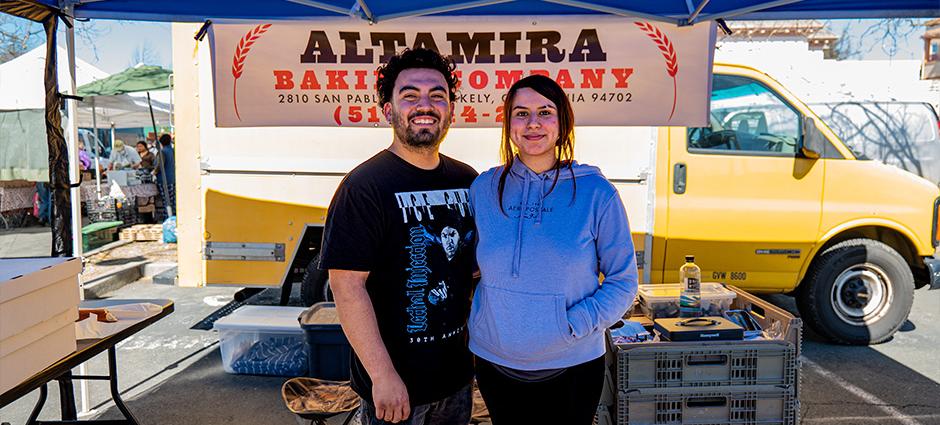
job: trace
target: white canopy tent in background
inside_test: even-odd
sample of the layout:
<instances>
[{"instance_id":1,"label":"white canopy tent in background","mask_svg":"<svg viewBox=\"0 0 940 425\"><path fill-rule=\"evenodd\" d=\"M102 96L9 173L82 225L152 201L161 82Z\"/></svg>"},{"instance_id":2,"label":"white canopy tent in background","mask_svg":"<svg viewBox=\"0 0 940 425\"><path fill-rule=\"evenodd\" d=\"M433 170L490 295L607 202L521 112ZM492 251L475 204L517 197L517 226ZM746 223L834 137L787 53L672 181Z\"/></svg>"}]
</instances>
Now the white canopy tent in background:
<instances>
[{"instance_id":1,"label":"white canopy tent in background","mask_svg":"<svg viewBox=\"0 0 940 425\"><path fill-rule=\"evenodd\" d=\"M0 179L22 179L34 181L48 181L48 153L43 112L45 105L43 78L46 50L41 46L21 56L0 65L0 118ZM145 92L137 94L109 96L97 96L78 103L77 125L84 128L101 127L129 128L150 127L152 123ZM76 57L76 83L80 85L107 78L109 74ZM170 126L171 107L162 100L169 98L169 91L152 93L159 100L153 100L154 118L157 126ZM58 69L59 79L70 79L66 66ZM65 57L65 49L58 48L59 55Z\"/></svg>"},{"instance_id":2,"label":"white canopy tent in background","mask_svg":"<svg viewBox=\"0 0 940 425\"><path fill-rule=\"evenodd\" d=\"M44 109L43 69L45 62L45 48L40 46L21 56L0 65L0 93L4 94L0 99L0 111ZM118 128L151 127L151 121L145 92L135 94L112 96L95 96L95 103L98 125L109 125L113 121ZM96 80L107 78L109 74L76 57L76 84L80 86ZM169 125L169 91L152 92L155 119L158 126ZM78 127L93 127L90 98L79 104ZM61 66L58 71L60 80L67 81L69 77L67 68ZM58 48L60 57L65 57L66 53L64 49Z\"/></svg>"}]
</instances>

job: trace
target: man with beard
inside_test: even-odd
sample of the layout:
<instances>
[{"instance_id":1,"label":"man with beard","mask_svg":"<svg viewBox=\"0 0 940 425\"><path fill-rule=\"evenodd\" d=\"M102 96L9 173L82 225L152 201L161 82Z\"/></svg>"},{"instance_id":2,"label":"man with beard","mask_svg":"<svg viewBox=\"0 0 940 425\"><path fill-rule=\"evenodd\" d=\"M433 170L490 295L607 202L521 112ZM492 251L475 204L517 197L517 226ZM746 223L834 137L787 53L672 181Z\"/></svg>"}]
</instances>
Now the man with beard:
<instances>
[{"instance_id":1,"label":"man with beard","mask_svg":"<svg viewBox=\"0 0 940 425\"><path fill-rule=\"evenodd\" d=\"M330 205L323 238L319 267L328 271L340 321L353 349L350 384L362 399L359 418L362 424L406 423L411 424L468 424L471 406L472 358L467 348L466 324L474 266L473 249L462 250L450 259L432 247L428 228L474 229L467 189L478 173L465 164L438 153L451 122L457 84L454 64L430 49L404 50L378 69L377 92L384 115L393 128L392 145L352 170L339 186ZM450 282L446 297L432 291L444 279Z\"/></svg>"}]
</instances>

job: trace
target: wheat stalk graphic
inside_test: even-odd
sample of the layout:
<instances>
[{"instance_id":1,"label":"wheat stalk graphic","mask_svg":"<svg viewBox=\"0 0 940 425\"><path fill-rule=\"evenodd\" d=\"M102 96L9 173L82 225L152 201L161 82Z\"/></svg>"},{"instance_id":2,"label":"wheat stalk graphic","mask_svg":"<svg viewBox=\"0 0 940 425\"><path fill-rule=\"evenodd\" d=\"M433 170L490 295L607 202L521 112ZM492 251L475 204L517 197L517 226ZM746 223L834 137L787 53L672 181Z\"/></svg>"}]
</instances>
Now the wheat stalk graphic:
<instances>
[{"instance_id":1,"label":"wheat stalk graphic","mask_svg":"<svg viewBox=\"0 0 940 425\"><path fill-rule=\"evenodd\" d=\"M635 22L635 24L653 40L663 56L666 62L666 70L668 75L672 78L673 82L674 95L672 109L669 118L670 121L674 114L677 102L677 81L678 65L677 54L673 45L669 39L661 30L647 22Z\"/></svg>"},{"instance_id":2,"label":"wheat stalk graphic","mask_svg":"<svg viewBox=\"0 0 940 425\"><path fill-rule=\"evenodd\" d=\"M252 46L258 38L270 28L272 24L263 24L257 26L248 32L242 37L237 45L233 59L232 74L234 78L233 87L233 100L236 117L241 121L240 115L238 110L237 101L237 82L243 73L245 61Z\"/></svg>"}]
</instances>

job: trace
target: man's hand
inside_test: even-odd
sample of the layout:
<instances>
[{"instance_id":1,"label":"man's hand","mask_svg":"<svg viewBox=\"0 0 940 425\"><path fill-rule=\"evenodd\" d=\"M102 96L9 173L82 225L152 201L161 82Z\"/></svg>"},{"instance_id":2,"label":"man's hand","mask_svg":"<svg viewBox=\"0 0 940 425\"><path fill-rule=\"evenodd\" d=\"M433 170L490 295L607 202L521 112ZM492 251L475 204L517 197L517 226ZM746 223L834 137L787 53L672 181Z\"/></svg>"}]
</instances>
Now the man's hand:
<instances>
[{"instance_id":1,"label":"man's hand","mask_svg":"<svg viewBox=\"0 0 940 425\"><path fill-rule=\"evenodd\" d=\"M406 387L393 364L380 334L372 302L365 285L369 272L329 269L330 285L333 291L338 316L343 329L353 349L372 380L372 392L377 418L388 422L397 423L410 417L410 404Z\"/></svg>"},{"instance_id":2,"label":"man's hand","mask_svg":"<svg viewBox=\"0 0 940 425\"><path fill-rule=\"evenodd\" d=\"M373 386L372 393L377 419L393 423L397 423L406 419L410 416L410 405L407 390L403 382L397 373L393 372L385 376L373 380Z\"/></svg>"}]
</instances>

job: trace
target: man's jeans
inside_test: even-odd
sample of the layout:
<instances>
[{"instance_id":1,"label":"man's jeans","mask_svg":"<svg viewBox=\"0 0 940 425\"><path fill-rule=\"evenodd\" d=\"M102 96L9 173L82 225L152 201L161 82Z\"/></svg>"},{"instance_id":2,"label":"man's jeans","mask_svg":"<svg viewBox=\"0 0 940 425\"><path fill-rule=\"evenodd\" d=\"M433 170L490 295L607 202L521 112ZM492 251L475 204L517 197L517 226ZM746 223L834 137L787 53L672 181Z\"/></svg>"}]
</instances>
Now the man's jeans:
<instances>
[{"instance_id":1,"label":"man's jeans","mask_svg":"<svg viewBox=\"0 0 940 425\"><path fill-rule=\"evenodd\" d=\"M467 386L448 397L428 404L414 406L409 417L405 420L397 423L401 425L467 425L470 420L472 408L472 395L471 384ZM390 425L391 423L376 418L375 407L369 403L363 400L358 413L360 425Z\"/></svg>"}]
</instances>

